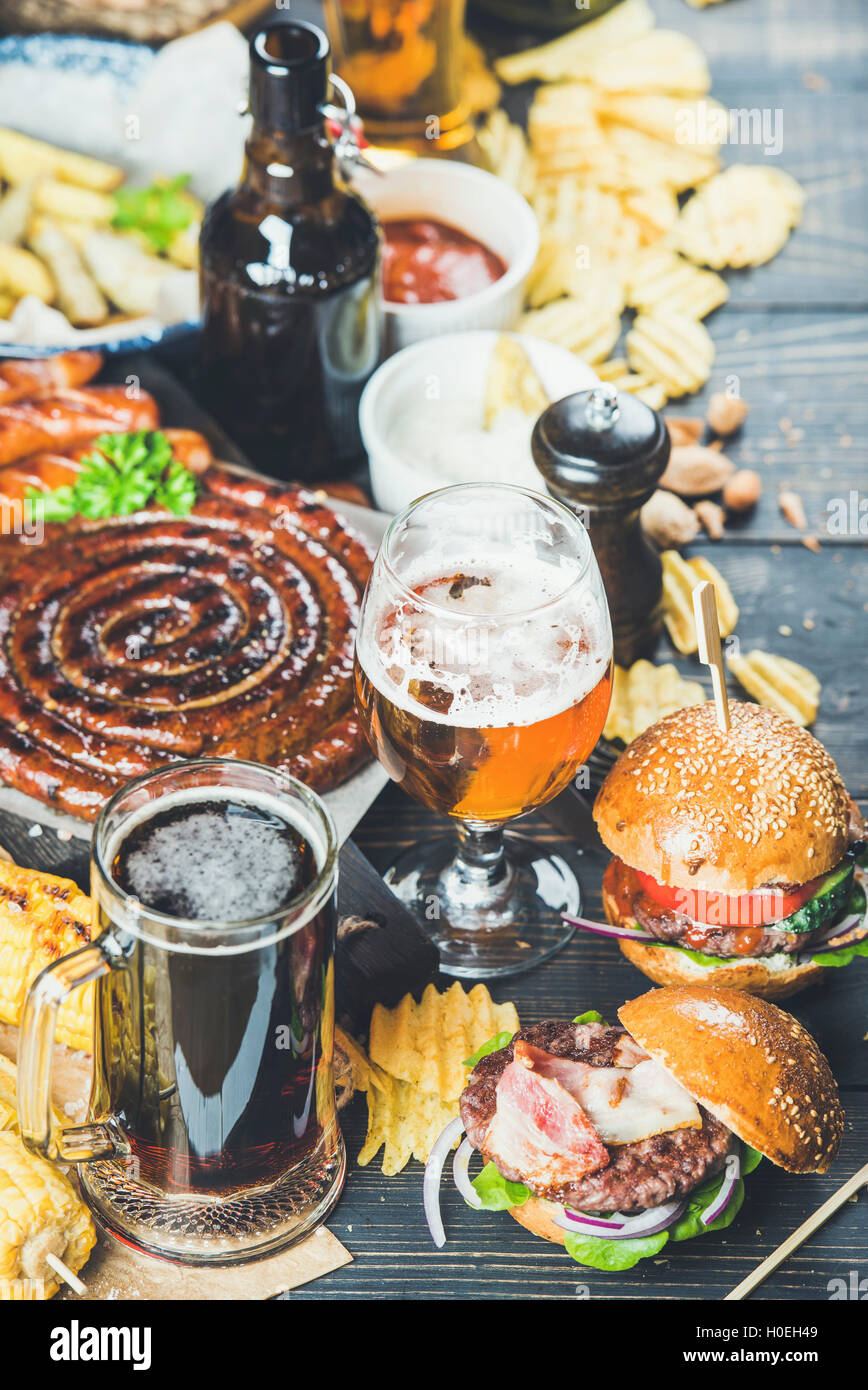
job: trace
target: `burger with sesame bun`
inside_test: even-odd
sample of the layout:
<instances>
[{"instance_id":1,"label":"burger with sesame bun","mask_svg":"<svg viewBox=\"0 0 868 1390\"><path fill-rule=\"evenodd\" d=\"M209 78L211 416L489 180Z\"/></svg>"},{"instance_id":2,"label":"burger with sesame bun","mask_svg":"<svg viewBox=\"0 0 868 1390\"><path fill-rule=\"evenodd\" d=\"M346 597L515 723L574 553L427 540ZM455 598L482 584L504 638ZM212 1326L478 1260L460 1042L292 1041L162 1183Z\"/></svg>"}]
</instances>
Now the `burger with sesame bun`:
<instances>
[{"instance_id":1,"label":"burger with sesame bun","mask_svg":"<svg viewBox=\"0 0 868 1390\"><path fill-rule=\"evenodd\" d=\"M507 1211L532 1233L562 1244L577 1263L602 1270L624 1270L672 1245L728 1227L742 1206L746 1178L764 1158L792 1173L826 1172L837 1154L845 1125L837 1088L825 1057L799 1022L770 1002L735 990L698 985L655 989L622 1006L614 1024L592 1011L569 1020L550 1020L494 1037L465 1062L469 1075L460 1099L460 1118L451 1121L432 1148L424 1180L425 1211L434 1242L441 1247L446 1239L439 1199L443 1168L455 1141L465 1133L451 1164L455 1182L466 1203L475 1209Z\"/></svg>"},{"instance_id":2,"label":"burger with sesame bun","mask_svg":"<svg viewBox=\"0 0 868 1390\"><path fill-rule=\"evenodd\" d=\"M702 983L736 987L767 998L783 998L798 992L829 970L868 953L865 880L866 827L827 750L807 731L768 707L729 701L731 730L720 729L713 702L676 711L645 731L623 752L598 793L593 813L604 845L615 855L604 875L603 900L609 927L580 924L616 936L626 957L657 984Z\"/></svg>"}]
</instances>

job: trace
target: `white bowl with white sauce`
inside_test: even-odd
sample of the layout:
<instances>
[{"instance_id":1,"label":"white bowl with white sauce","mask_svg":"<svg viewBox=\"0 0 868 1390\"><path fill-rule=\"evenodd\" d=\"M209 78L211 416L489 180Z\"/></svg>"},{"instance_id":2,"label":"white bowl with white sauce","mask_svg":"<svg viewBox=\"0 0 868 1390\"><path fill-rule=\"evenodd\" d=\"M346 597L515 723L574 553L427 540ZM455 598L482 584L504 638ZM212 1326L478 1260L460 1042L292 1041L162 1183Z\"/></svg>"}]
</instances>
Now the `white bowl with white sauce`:
<instances>
[{"instance_id":1,"label":"white bowl with white sauce","mask_svg":"<svg viewBox=\"0 0 868 1390\"><path fill-rule=\"evenodd\" d=\"M533 421L518 411L504 411L489 431L484 428L484 407L488 374L499 331L481 330L439 336L401 350L379 367L363 391L360 409L361 433L370 461L371 485L376 507L393 514L429 491L458 482L491 481L523 485L544 492L546 487L533 462L530 444ZM600 384L593 369L564 348L524 334L508 334L523 346L551 402Z\"/></svg>"}]
</instances>

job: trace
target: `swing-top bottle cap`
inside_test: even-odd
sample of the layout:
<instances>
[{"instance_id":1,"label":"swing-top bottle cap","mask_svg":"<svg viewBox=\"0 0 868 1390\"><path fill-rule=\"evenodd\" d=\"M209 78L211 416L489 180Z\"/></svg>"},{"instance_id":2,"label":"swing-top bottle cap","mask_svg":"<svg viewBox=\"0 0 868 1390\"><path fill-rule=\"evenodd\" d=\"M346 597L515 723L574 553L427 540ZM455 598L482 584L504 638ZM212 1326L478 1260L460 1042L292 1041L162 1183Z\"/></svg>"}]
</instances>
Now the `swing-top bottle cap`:
<instances>
[{"instance_id":1,"label":"swing-top bottle cap","mask_svg":"<svg viewBox=\"0 0 868 1390\"><path fill-rule=\"evenodd\" d=\"M322 107L326 101L330 67L330 48L326 34L312 23L294 21L271 23L254 35L250 43L250 108L255 123L268 129L291 133L313 128L323 122Z\"/></svg>"}]
</instances>

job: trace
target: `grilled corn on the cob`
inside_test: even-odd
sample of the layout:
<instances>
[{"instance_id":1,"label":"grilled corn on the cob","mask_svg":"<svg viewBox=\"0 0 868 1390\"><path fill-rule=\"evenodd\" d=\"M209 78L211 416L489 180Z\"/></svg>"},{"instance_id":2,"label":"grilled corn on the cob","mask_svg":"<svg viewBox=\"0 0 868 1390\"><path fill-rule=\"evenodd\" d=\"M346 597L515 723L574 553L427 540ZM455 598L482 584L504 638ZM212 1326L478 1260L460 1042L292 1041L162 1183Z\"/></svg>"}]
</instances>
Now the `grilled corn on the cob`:
<instances>
[{"instance_id":1,"label":"grilled corn on the cob","mask_svg":"<svg viewBox=\"0 0 868 1390\"><path fill-rule=\"evenodd\" d=\"M51 1252L75 1273L84 1265L96 1240L93 1220L68 1179L49 1162L28 1152L18 1134L16 1068L6 1059L0 1056L0 1301L30 1301L51 1297L59 1286L59 1278L45 1258Z\"/></svg>"},{"instance_id":2,"label":"grilled corn on the cob","mask_svg":"<svg viewBox=\"0 0 868 1390\"><path fill-rule=\"evenodd\" d=\"M0 861L0 1021L18 1026L27 990L33 979L48 964L88 943L91 938L91 902L73 881ZM60 1007L55 1040L75 1050L90 1052L92 1048L94 997L93 985L89 984L75 991Z\"/></svg>"},{"instance_id":3,"label":"grilled corn on the cob","mask_svg":"<svg viewBox=\"0 0 868 1390\"><path fill-rule=\"evenodd\" d=\"M8 1130L0 1132L0 1300L49 1298L58 1290L60 1279L45 1258L50 1252L76 1273L84 1266L96 1239L92 1218L67 1177L45 1160L28 1152L17 1134Z\"/></svg>"}]
</instances>

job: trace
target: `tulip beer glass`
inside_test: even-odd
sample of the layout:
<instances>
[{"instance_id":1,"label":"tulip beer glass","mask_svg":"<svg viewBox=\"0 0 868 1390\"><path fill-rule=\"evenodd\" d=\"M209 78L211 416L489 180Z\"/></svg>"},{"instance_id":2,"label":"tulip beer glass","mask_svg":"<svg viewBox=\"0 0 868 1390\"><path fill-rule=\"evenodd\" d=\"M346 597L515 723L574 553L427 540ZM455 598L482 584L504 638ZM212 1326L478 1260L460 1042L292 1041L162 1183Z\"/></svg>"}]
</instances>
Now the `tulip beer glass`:
<instances>
[{"instance_id":1,"label":"tulip beer glass","mask_svg":"<svg viewBox=\"0 0 868 1390\"><path fill-rule=\"evenodd\" d=\"M503 825L549 801L568 785L597 742L608 712L612 679L612 634L602 582L585 528L561 503L523 488L491 484L469 484L441 489L415 502L392 523L384 539L365 593L357 642L355 673L357 706L372 747L389 774L415 798L456 822L455 833L409 850L389 870L386 881L415 912L438 946L444 972L487 978L520 972L557 951L573 933L560 916L580 909L574 850L563 844L539 845Z\"/></svg>"},{"instance_id":2,"label":"tulip beer glass","mask_svg":"<svg viewBox=\"0 0 868 1390\"><path fill-rule=\"evenodd\" d=\"M20 1114L23 1138L31 1149L53 1159L79 1163L83 1193L103 1225L130 1245L181 1263L233 1263L270 1253L302 1238L322 1219L340 1194L346 1157L336 1117L333 1072L336 839L332 820L317 797L294 779L252 763L209 758L164 768L132 781L108 802L95 828L92 857L94 941L46 968L34 982L25 1002L20 1049ZM50 1058L58 1006L73 989L95 982L94 1071L88 1124L57 1129L50 1103Z\"/></svg>"}]
</instances>

